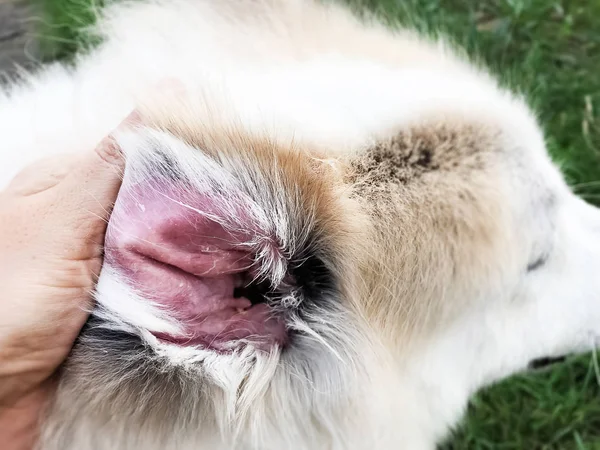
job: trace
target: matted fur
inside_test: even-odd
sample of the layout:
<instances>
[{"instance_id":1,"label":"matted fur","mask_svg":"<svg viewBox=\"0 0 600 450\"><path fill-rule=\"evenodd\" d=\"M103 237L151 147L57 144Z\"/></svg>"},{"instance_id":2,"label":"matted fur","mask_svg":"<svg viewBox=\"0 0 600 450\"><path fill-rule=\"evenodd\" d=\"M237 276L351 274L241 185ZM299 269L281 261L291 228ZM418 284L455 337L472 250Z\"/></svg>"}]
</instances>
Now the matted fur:
<instances>
[{"instance_id":1,"label":"matted fur","mask_svg":"<svg viewBox=\"0 0 600 450\"><path fill-rule=\"evenodd\" d=\"M60 386L44 420L39 449L361 449L365 448L431 450L461 416L470 395L483 386L524 368L534 359L591 349L600 335L600 283L594 273L600 258L600 213L571 194L545 153L543 135L526 104L444 42L433 42L408 30L391 31L368 18L358 19L340 6L304 0L167 0L124 3L109 7L96 30L106 41L70 69L56 64L11 87L0 104L4 149L0 180L5 184L24 165L48 154L91 148L135 106L143 117L141 126L115 136L128 159L120 198L144 208L140 182L155 187L167 210L173 203L203 216L192 199L200 193L219 206L210 218L231 231L242 225L250 238L238 244L255 254L256 273L273 288L272 307L285 312L291 336L290 345L265 352L249 344L226 353L167 344L153 337L156 332L177 333L181 325L155 301L134 290L107 260L96 291L97 305L60 375ZM155 93L156 83L170 78L178 89Z\"/></svg>"}]
</instances>

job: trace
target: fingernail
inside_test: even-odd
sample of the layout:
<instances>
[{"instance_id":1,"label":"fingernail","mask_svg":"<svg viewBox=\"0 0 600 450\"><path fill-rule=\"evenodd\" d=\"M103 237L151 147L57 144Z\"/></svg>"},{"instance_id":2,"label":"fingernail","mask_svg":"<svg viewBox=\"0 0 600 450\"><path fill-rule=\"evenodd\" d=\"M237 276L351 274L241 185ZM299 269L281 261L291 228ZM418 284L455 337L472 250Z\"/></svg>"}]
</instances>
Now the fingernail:
<instances>
[{"instance_id":1,"label":"fingernail","mask_svg":"<svg viewBox=\"0 0 600 450\"><path fill-rule=\"evenodd\" d=\"M113 165L122 166L124 161L123 153L114 136L114 133L118 131L122 131L142 124L142 115L135 109L125 117L113 131L100 142L96 148L97 154L106 162Z\"/></svg>"},{"instance_id":2,"label":"fingernail","mask_svg":"<svg viewBox=\"0 0 600 450\"><path fill-rule=\"evenodd\" d=\"M98 156L104 161L114 166L122 166L124 162L123 154L120 147L112 135L106 137L97 145L95 150Z\"/></svg>"}]
</instances>

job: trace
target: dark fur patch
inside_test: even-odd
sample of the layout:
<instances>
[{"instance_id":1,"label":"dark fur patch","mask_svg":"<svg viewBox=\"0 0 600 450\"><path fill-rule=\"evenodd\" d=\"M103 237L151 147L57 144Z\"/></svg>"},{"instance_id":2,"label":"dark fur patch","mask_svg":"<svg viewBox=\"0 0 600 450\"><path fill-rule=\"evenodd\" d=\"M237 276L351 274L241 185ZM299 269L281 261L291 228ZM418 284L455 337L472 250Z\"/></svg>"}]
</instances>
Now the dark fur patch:
<instances>
[{"instance_id":1,"label":"dark fur patch","mask_svg":"<svg viewBox=\"0 0 600 450\"><path fill-rule=\"evenodd\" d=\"M293 259L290 264L289 272L294 280L294 284L300 289L303 301L302 302L301 308L309 308L312 306L316 306L320 308L327 307L327 303L334 299L338 298L334 274L322 258L312 251L306 251L302 256Z\"/></svg>"},{"instance_id":2,"label":"dark fur patch","mask_svg":"<svg viewBox=\"0 0 600 450\"><path fill-rule=\"evenodd\" d=\"M153 158L146 158L143 160L145 172L155 178L159 177L166 182L177 182L182 183L187 181L180 170L178 162L173 160L173 159L162 151L160 151L160 145L159 143L152 143L153 146L159 150L153 152Z\"/></svg>"},{"instance_id":3,"label":"dark fur patch","mask_svg":"<svg viewBox=\"0 0 600 450\"><path fill-rule=\"evenodd\" d=\"M364 154L352 162L353 182L359 182L374 185L384 183L407 184L421 178L424 174L443 171L456 171L465 169L474 170L481 169L483 165L482 153L490 148L490 140L486 130L480 129L472 125L460 125L437 124L429 126L420 126L401 131L389 139L378 142L368 148Z\"/></svg>"},{"instance_id":4,"label":"dark fur patch","mask_svg":"<svg viewBox=\"0 0 600 450\"><path fill-rule=\"evenodd\" d=\"M140 337L130 333L109 329L104 327L104 321L92 314L84 326L75 344L74 349L78 351L82 347L93 348L107 357L111 357L121 359L126 355L133 352L137 355L148 353L149 357L151 350L143 342Z\"/></svg>"},{"instance_id":5,"label":"dark fur patch","mask_svg":"<svg viewBox=\"0 0 600 450\"><path fill-rule=\"evenodd\" d=\"M328 264L314 252L309 250L304 250L290 260L287 274L281 286L273 289L268 280L260 281L243 288L236 288L233 296L243 296L247 298L254 304L267 302L277 307L282 298L292 293L297 297L301 298L297 313L303 316L303 311L312 307L326 308L333 299L338 299L335 277Z\"/></svg>"},{"instance_id":6,"label":"dark fur patch","mask_svg":"<svg viewBox=\"0 0 600 450\"><path fill-rule=\"evenodd\" d=\"M201 404L209 400L203 400L206 394L205 382L202 377L181 367L176 367L154 354L151 348L144 344L140 338L132 334L103 328L103 320L92 315L79 336L68 360L62 370L60 391L70 391L59 396L66 398L70 396L80 402L94 405L94 414L98 420L108 423L117 413L120 420L133 420L137 427L136 434L145 426L152 428L160 427L168 420L183 427L196 425L199 421L209 422L211 417L205 417L206 411L199 409L188 409L181 406L194 402ZM64 408L74 408L72 403L60 406Z\"/></svg>"},{"instance_id":7,"label":"dark fur patch","mask_svg":"<svg viewBox=\"0 0 600 450\"><path fill-rule=\"evenodd\" d=\"M526 269L527 272L532 272L544 266L548 259L548 255L544 254L536 259L529 263Z\"/></svg>"},{"instance_id":8,"label":"dark fur patch","mask_svg":"<svg viewBox=\"0 0 600 450\"><path fill-rule=\"evenodd\" d=\"M561 363L565 361L567 357L565 356L560 356L556 357L545 357L536 359L530 362L528 366L529 370L537 370L544 369L551 366L555 364Z\"/></svg>"}]
</instances>

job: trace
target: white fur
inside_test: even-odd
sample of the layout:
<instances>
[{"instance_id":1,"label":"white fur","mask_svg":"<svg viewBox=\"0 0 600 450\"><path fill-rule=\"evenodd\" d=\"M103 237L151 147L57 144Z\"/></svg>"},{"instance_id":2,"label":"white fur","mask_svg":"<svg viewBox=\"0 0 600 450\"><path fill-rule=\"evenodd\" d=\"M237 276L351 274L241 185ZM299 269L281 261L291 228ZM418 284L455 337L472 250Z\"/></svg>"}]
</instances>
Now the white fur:
<instances>
[{"instance_id":1,"label":"white fur","mask_svg":"<svg viewBox=\"0 0 600 450\"><path fill-rule=\"evenodd\" d=\"M600 255L600 213L571 195L545 154L543 138L532 115L522 101L498 87L491 77L454 56L446 46L429 43L406 33L393 36L378 25L364 26L340 9L319 7L308 1L217 2L184 0L133 4L113 8L100 29L108 36L105 45L83 58L74 71L55 64L0 97L2 140L0 186L4 186L24 165L49 154L86 151L112 130L137 102L146 102L155 84L170 76L179 79L198 106L194 113L197 121L228 124L233 120L282 142L315 143L328 150L332 164L397 129L424 122L433 117L449 117L494 126L505 132L499 140L506 177L495 189L510 198L505 224L513 238L499 264L501 276L464 281L477 293L456 319L435 328L396 355L365 322L343 312L317 317L321 326L298 321L293 325L307 333L299 351L290 357L281 356L278 349L266 356L251 349L221 357L200 349L181 349L159 343L148 331L177 331L177 324L130 290L108 269L102 276L97 291L100 313L118 329L138 333L157 354L196 376L210 378L221 390L214 392L212 410L219 417L203 422L200 414L176 430L143 428L143 436L109 420L103 427L84 415L77 418L69 435L73 442L48 440L46 448L200 448L258 448L331 449L398 448L431 450L461 416L469 396L483 386L526 367L533 358L591 349L600 337L600 278L596 276ZM165 135L152 135L195 174L203 157L185 155L185 145ZM521 269L533 249L552 246L550 262L538 272L524 276ZM226 173L204 161L204 172L193 179L227 184ZM546 191L557 198L553 210L530 211ZM133 135L120 137L130 161L134 160L139 143ZM268 228L273 222L259 205L253 211L258 224ZM372 59L357 46L345 46L344 41L360 42L362 38L374 48ZM257 8L257 19L236 12L236 8ZM271 399L261 400L270 379ZM284 242L286 226L274 230ZM303 19L315 26L311 29L300 24ZM247 395L236 396L242 384ZM284 215L274 223L285 224ZM102 374L94 373L101 384Z\"/></svg>"}]
</instances>

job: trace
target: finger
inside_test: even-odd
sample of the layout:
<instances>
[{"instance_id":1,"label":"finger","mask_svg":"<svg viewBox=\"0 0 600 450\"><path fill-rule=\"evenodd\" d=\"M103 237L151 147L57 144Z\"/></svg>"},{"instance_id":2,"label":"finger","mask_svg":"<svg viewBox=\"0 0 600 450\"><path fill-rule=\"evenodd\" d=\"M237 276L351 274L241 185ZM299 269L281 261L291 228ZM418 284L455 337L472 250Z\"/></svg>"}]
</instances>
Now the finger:
<instances>
[{"instance_id":1,"label":"finger","mask_svg":"<svg viewBox=\"0 0 600 450\"><path fill-rule=\"evenodd\" d=\"M86 216L92 215L107 221L121 184L125 165L125 158L113 134L118 131L129 129L141 126L141 117L137 111L133 111L106 137L95 147L94 151L86 153L71 170L61 187L68 199L69 203L78 203L82 214Z\"/></svg>"},{"instance_id":2,"label":"finger","mask_svg":"<svg viewBox=\"0 0 600 450\"><path fill-rule=\"evenodd\" d=\"M96 156L110 167L111 166L118 169L122 172L125 164L124 156L121 150L113 136L115 132L142 126L142 119L140 113L136 110L134 110L106 137L96 146L94 154L91 154L92 160L87 161L95 166L94 156ZM99 170L103 170L104 164L101 164L97 166Z\"/></svg>"},{"instance_id":3,"label":"finger","mask_svg":"<svg viewBox=\"0 0 600 450\"><path fill-rule=\"evenodd\" d=\"M33 195L47 190L52 188L62 181L70 172L76 157L72 154L60 154L42 159L26 167L18 173L8 185L4 191L11 195L24 197Z\"/></svg>"},{"instance_id":4,"label":"finger","mask_svg":"<svg viewBox=\"0 0 600 450\"><path fill-rule=\"evenodd\" d=\"M107 171L113 172L121 176L124 168L124 160L120 149L110 134L102 140L95 148L93 152L88 152L84 155L78 154L55 154L41 159L29 165L19 172L8 185L4 191L10 194L20 196L29 196L49 190L61 182L72 173L74 181L81 176L81 167L92 167L100 172ZM116 130L135 126L141 123L140 115L135 111L127 116L119 125Z\"/></svg>"},{"instance_id":5,"label":"finger","mask_svg":"<svg viewBox=\"0 0 600 450\"><path fill-rule=\"evenodd\" d=\"M65 178L54 190L53 196L55 227L69 230L69 239L95 244L102 246L107 223L119 191L125 166L125 160L117 143L111 133L98 144L95 149L88 152L81 156L71 168L69 173ZM123 120L114 131L141 126L141 120L139 114L134 111ZM100 247L94 247L95 251Z\"/></svg>"}]
</instances>

